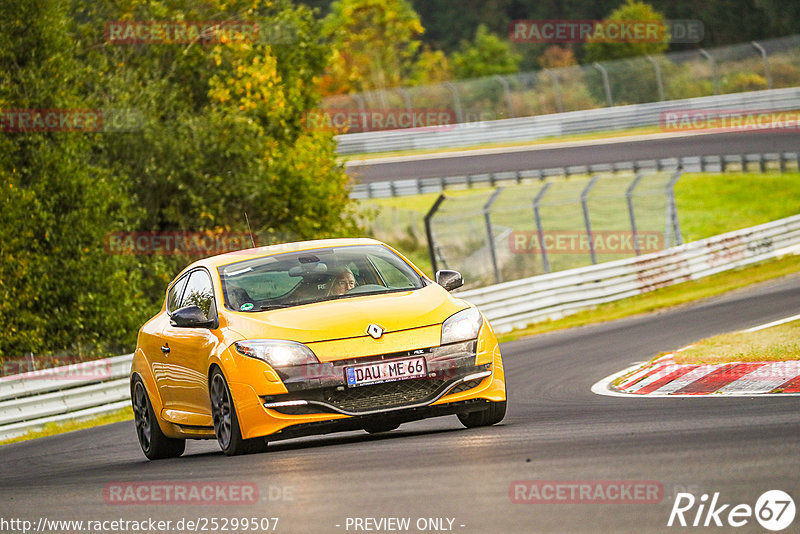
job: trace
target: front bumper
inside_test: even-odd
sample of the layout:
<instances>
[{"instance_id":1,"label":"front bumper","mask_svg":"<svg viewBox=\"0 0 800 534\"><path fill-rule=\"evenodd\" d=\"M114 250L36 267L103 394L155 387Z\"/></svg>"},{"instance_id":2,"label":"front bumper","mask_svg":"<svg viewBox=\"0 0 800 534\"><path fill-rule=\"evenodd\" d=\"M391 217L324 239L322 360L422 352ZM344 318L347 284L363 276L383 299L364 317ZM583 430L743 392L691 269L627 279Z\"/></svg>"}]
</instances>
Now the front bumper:
<instances>
[{"instance_id":1,"label":"front bumper","mask_svg":"<svg viewBox=\"0 0 800 534\"><path fill-rule=\"evenodd\" d=\"M414 351L382 355L282 369L279 374L288 391L287 394L262 396L263 407L288 415L323 413L335 413L354 416L371 414L428 405L452 391L462 391L475 387L485 378L491 375L490 364L476 365L476 341L455 344ZM402 380L348 388L345 378L345 369L350 366L398 360L411 357L425 357L428 373L427 377L408 380Z\"/></svg>"},{"instance_id":2,"label":"front bumper","mask_svg":"<svg viewBox=\"0 0 800 534\"><path fill-rule=\"evenodd\" d=\"M379 421L401 423L441 415L478 410L488 401L505 401L505 388L502 363L496 340L492 344L481 338L477 340L413 351L350 359L281 369L278 373L287 393L257 395L251 386L244 384L230 384L244 437L268 436L272 439L363 428ZM348 388L344 369L349 366L421 356L426 360L428 377Z\"/></svg>"}]
</instances>

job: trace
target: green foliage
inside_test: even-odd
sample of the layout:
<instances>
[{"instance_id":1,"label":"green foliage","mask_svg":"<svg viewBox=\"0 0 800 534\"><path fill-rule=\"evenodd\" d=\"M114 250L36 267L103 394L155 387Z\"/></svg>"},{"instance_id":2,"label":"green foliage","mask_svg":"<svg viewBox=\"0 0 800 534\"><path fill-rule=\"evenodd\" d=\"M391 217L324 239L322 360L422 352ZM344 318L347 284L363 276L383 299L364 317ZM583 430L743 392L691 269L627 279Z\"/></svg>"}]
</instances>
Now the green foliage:
<instances>
[{"instance_id":1,"label":"green foliage","mask_svg":"<svg viewBox=\"0 0 800 534\"><path fill-rule=\"evenodd\" d=\"M722 83L722 88L723 92L730 93L753 91L767 89L767 82L764 76L754 73L739 72L727 77L723 78Z\"/></svg>"},{"instance_id":2,"label":"green foliage","mask_svg":"<svg viewBox=\"0 0 800 534\"><path fill-rule=\"evenodd\" d=\"M185 256L112 255L105 252L104 239L110 231L185 231L211 233L246 231L245 211L261 243L349 234L356 231L344 170L336 162L333 134L304 128L303 114L317 105L319 97L314 85L330 58L330 48L320 40L321 26L311 11L284 0L269 3L241 0L198 3L180 0L167 3L132 0L128 2L73 0L72 5L54 0L10 0L0 5L0 20L7 21L0 38L0 109L133 109L143 118L137 130L128 132L4 132L0 139L0 298L0 356L17 357L28 351L40 354L55 351L92 352L130 350L140 324L160 307L168 281L194 258ZM248 20L289 29L284 38L237 42L115 45L104 41L103 23L118 20L213 20Z\"/></svg>"},{"instance_id":3,"label":"green foliage","mask_svg":"<svg viewBox=\"0 0 800 534\"><path fill-rule=\"evenodd\" d=\"M509 42L501 39L491 33L485 25L481 24L478 28L473 42L462 41L460 50L453 54L453 64L456 78L461 79L474 78L502 74L509 74L518 72L521 56L513 51Z\"/></svg>"},{"instance_id":4,"label":"green foliage","mask_svg":"<svg viewBox=\"0 0 800 534\"><path fill-rule=\"evenodd\" d=\"M417 14L407 0L338 0L331 5L331 11L324 21L324 35L332 42L334 50L332 61L322 85L326 94L332 94L388 88L403 85L412 74L417 53L421 45L420 37L424 31Z\"/></svg>"},{"instance_id":5,"label":"green foliage","mask_svg":"<svg viewBox=\"0 0 800 534\"><path fill-rule=\"evenodd\" d=\"M663 53L668 47L669 33L663 30L662 39L657 41L639 40L630 39L630 42L588 42L585 47L586 55L586 62L597 62L641 56L648 54L654 55ZM638 21L659 24L663 29L665 19L662 13L658 12L649 4L635 0L626 0L626 3L614 10L602 22L631 22Z\"/></svg>"},{"instance_id":6,"label":"green foliage","mask_svg":"<svg viewBox=\"0 0 800 534\"><path fill-rule=\"evenodd\" d=\"M621 105L654 101L658 99L658 91L657 80L654 68L643 56L661 54L667 49L669 38L665 29L664 16L655 10L648 4L634 0L628 0L604 19L602 23L625 22L642 22L659 25L662 30L662 40L654 41L632 39L627 42L588 42L585 47L587 62L602 62L608 73L609 83L614 105ZM606 101L602 76L598 70L587 71L587 83L595 99L601 102Z\"/></svg>"}]
</instances>

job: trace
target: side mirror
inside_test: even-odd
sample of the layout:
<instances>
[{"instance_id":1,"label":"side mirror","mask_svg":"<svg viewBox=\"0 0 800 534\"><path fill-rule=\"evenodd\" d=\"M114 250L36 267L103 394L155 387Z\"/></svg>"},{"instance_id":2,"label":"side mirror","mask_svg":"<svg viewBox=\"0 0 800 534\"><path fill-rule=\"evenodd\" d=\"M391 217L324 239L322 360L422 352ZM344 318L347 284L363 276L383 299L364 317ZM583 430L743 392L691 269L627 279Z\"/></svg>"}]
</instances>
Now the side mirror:
<instances>
[{"instance_id":1,"label":"side mirror","mask_svg":"<svg viewBox=\"0 0 800 534\"><path fill-rule=\"evenodd\" d=\"M179 309L173 312L170 318L171 325L177 327L214 328L216 320L207 318L204 312L197 305L191 305Z\"/></svg>"},{"instance_id":2,"label":"side mirror","mask_svg":"<svg viewBox=\"0 0 800 534\"><path fill-rule=\"evenodd\" d=\"M463 280L462 276L458 271L450 270L438 270L435 275L435 282L443 287L448 291L451 291L463 285Z\"/></svg>"}]
</instances>

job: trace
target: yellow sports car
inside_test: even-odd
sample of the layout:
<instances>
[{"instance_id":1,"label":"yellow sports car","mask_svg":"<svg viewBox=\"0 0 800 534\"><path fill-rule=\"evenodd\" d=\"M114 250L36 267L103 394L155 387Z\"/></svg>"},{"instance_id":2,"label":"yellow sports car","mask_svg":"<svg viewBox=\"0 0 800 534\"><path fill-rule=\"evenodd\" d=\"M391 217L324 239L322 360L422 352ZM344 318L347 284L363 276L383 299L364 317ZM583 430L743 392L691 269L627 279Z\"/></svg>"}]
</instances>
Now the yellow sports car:
<instances>
[{"instance_id":1,"label":"yellow sports car","mask_svg":"<svg viewBox=\"0 0 800 534\"><path fill-rule=\"evenodd\" d=\"M271 246L229 253L197 261L180 273L168 288L163 309L140 329L130 380L137 435L144 454L150 459L181 456L187 439L217 439L225 455L264 451L268 441L345 430L390 431L405 422L454 413L466 427L492 425L502 420L506 410L506 390L500 350L489 321L474 307L448 293L464 283L457 271L438 271L435 284L393 248L372 239L332 239Z\"/></svg>"}]
</instances>

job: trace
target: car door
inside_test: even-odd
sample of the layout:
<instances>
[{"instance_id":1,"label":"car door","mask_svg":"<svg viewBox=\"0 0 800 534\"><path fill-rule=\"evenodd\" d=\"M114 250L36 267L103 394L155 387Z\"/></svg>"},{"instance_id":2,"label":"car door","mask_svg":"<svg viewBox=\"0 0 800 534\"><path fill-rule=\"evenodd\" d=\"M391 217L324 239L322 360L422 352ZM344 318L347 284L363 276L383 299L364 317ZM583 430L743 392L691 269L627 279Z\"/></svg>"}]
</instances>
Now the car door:
<instances>
[{"instance_id":1,"label":"car door","mask_svg":"<svg viewBox=\"0 0 800 534\"><path fill-rule=\"evenodd\" d=\"M157 388L164 408L174 405L172 397L174 390L173 377L175 373L175 368L169 356L170 346L170 340L164 338L164 329L169 323L169 314L179 309L188 278L188 274L181 277L170 286L167 294L166 311L158 316L154 323L153 335L146 335L140 341L143 349L150 363Z\"/></svg>"},{"instance_id":2,"label":"car door","mask_svg":"<svg viewBox=\"0 0 800 534\"><path fill-rule=\"evenodd\" d=\"M217 337L209 328L189 327L176 327L171 322L165 325L162 335L166 347L163 385L165 389L165 418L174 422L181 422L185 424L203 424L206 418L210 421L210 407L207 376L209 356L215 348L218 341ZM201 268L190 272L180 302L179 308L196 305L210 318L216 317L216 307L213 289L210 277L207 271Z\"/></svg>"}]
</instances>

